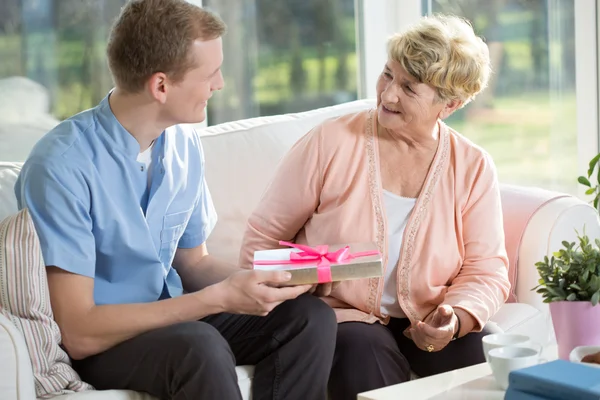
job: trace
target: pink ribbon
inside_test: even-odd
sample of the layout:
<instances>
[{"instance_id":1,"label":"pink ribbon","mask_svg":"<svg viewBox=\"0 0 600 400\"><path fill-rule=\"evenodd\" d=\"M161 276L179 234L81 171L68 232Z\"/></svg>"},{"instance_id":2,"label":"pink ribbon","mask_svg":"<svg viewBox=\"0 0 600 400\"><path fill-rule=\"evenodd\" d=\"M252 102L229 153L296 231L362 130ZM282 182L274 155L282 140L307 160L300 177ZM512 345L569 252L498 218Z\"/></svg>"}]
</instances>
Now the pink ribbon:
<instances>
[{"instance_id":1,"label":"pink ribbon","mask_svg":"<svg viewBox=\"0 0 600 400\"><path fill-rule=\"evenodd\" d=\"M379 251L375 250L362 252L350 253L350 247L346 246L334 252L329 252L329 245L319 245L314 248L306 245L297 244L281 241L278 244L295 248L301 250L300 252L291 252L288 260L260 260L254 261L254 265L300 265L308 263L312 264L317 262L317 267L318 283L325 283L332 282L331 267L331 263L339 264L348 262L356 258L375 255L380 255Z\"/></svg>"}]
</instances>

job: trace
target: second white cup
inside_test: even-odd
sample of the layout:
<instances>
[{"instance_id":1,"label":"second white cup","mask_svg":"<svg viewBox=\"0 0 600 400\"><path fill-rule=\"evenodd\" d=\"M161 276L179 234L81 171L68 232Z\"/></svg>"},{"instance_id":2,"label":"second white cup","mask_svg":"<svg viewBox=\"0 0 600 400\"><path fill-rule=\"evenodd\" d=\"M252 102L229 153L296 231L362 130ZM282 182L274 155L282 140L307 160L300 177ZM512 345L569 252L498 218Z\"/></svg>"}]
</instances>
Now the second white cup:
<instances>
[{"instance_id":1,"label":"second white cup","mask_svg":"<svg viewBox=\"0 0 600 400\"><path fill-rule=\"evenodd\" d=\"M502 347L493 349L489 351L489 363L496 381L500 387L504 390L508 389L509 382L508 378L511 371L528 367L545 362L540 356L540 351L533 348L512 346L510 347Z\"/></svg>"}]
</instances>

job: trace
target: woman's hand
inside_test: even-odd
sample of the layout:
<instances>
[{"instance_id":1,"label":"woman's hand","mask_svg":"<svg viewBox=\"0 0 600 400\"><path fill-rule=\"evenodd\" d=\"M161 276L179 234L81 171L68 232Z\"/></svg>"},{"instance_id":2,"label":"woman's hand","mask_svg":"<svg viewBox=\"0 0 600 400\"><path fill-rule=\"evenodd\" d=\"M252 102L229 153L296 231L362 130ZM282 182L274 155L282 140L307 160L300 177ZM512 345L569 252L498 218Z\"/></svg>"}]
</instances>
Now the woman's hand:
<instances>
[{"instance_id":1,"label":"woman's hand","mask_svg":"<svg viewBox=\"0 0 600 400\"><path fill-rule=\"evenodd\" d=\"M458 322L457 317L452 307L448 305L440 305L422 321L419 321L407 329L404 334L414 341L415 345L421 349L430 352L439 351L446 347L456 333Z\"/></svg>"}]
</instances>

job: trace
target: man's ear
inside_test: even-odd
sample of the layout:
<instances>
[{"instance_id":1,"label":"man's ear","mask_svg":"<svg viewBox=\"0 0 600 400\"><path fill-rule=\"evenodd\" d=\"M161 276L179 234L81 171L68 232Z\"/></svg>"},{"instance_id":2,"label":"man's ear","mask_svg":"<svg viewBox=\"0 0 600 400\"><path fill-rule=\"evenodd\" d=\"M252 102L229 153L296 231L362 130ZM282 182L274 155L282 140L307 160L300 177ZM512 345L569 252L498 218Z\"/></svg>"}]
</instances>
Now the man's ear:
<instances>
[{"instance_id":1,"label":"man's ear","mask_svg":"<svg viewBox=\"0 0 600 400\"><path fill-rule=\"evenodd\" d=\"M447 102L444 107L440 112L438 118L443 120L444 119L448 117L454 112L461 107L463 103L461 100L455 99Z\"/></svg>"},{"instance_id":2,"label":"man's ear","mask_svg":"<svg viewBox=\"0 0 600 400\"><path fill-rule=\"evenodd\" d=\"M154 73L148 80L147 85L148 89L152 97L163 105L166 101L167 94L168 88L168 80L167 75L161 72Z\"/></svg>"}]
</instances>

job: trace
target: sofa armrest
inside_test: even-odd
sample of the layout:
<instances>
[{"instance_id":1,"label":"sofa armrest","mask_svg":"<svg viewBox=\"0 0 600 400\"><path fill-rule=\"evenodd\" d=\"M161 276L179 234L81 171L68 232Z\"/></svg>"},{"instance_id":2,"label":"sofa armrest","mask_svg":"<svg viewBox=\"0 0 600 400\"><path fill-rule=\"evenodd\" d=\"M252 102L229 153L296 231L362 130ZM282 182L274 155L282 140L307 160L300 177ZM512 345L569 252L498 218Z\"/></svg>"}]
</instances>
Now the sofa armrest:
<instances>
[{"instance_id":1,"label":"sofa armrest","mask_svg":"<svg viewBox=\"0 0 600 400\"><path fill-rule=\"evenodd\" d=\"M561 248L564 240L571 242L577 241L577 232L586 234L593 240L600 237L600 223L597 211L590 205L572 196L564 196L549 201L541 206L530 219L523 233L518 252L518 264L516 290L517 299L518 303L526 303L538 309L544 313L548 313L548 305L543 303L541 296L530 289L538 285L539 276L535 263L542 260L546 255L550 256Z\"/></svg>"},{"instance_id":2,"label":"sofa armrest","mask_svg":"<svg viewBox=\"0 0 600 400\"><path fill-rule=\"evenodd\" d=\"M36 398L33 373L28 351L24 339L20 333L10 320L0 312L0 399L30 400Z\"/></svg>"}]
</instances>

